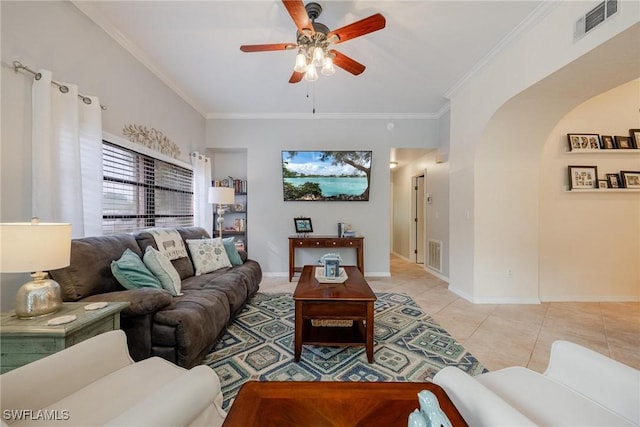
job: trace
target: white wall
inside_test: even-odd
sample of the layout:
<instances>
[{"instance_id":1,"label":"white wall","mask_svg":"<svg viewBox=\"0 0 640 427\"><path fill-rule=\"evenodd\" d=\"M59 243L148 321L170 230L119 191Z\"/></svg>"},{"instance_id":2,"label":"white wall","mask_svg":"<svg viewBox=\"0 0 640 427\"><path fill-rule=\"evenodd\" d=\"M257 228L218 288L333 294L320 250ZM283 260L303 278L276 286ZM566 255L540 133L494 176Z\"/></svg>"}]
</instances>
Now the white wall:
<instances>
[{"instance_id":1,"label":"white wall","mask_svg":"<svg viewBox=\"0 0 640 427\"><path fill-rule=\"evenodd\" d=\"M31 96L32 75L14 72L11 63L16 60L33 69L44 68L53 71L54 80L78 84L81 93L98 96L108 110L103 112L103 130L120 136L124 124L135 123L159 130L181 147L181 160L189 162L189 152L204 149L205 133L205 119L187 104L81 12L69 2L13 2L1 1L1 12L2 71L1 80L2 127L1 132L1 198L0 215L2 222L26 221L31 218ZM20 284L29 280L27 275L6 275L2 276L2 311L12 307L15 291Z\"/></svg>"},{"instance_id":2,"label":"white wall","mask_svg":"<svg viewBox=\"0 0 640 427\"><path fill-rule=\"evenodd\" d=\"M347 119L318 119L240 120L212 119L207 121L207 147L212 148L247 148L248 210L247 214L250 246L250 257L260 262L264 272L271 275L285 274L288 270L288 236L295 234L293 218L297 216L307 216L311 218L315 235L337 235L337 222L351 223L355 230L365 237L365 272L370 275L389 275L390 238L388 228L390 221L390 174L388 165L391 147L435 148L437 144L437 122L433 120L396 120L393 132L386 131L387 120ZM370 202L283 202L281 150L329 150L333 149L350 150L373 150ZM322 253L300 253L299 265L304 262L315 262ZM346 251L340 251L346 262L356 262L353 254Z\"/></svg>"},{"instance_id":3,"label":"white wall","mask_svg":"<svg viewBox=\"0 0 640 427\"><path fill-rule=\"evenodd\" d=\"M640 294L640 193L568 193L563 189L568 183L567 165L584 165L597 166L599 178L605 178L607 173L618 173L622 170L640 171L640 151L630 155L628 150L608 151L602 154L567 154L567 133L595 133L607 135L628 135L629 128L640 129L640 81L635 80L593 98L577 107L565 116L551 132L542 152L541 164L545 166L540 176L540 300L636 300Z\"/></svg>"},{"instance_id":4,"label":"white wall","mask_svg":"<svg viewBox=\"0 0 640 427\"><path fill-rule=\"evenodd\" d=\"M574 44L572 30L575 20L593 6L594 2L556 2L548 4L545 14L531 28L517 37L451 95L450 202L451 271L449 288L475 302L538 302L538 221L540 152L552 128L569 110L590 97L638 76L638 36L640 11L638 2L623 2L617 16Z\"/></svg>"}]
</instances>

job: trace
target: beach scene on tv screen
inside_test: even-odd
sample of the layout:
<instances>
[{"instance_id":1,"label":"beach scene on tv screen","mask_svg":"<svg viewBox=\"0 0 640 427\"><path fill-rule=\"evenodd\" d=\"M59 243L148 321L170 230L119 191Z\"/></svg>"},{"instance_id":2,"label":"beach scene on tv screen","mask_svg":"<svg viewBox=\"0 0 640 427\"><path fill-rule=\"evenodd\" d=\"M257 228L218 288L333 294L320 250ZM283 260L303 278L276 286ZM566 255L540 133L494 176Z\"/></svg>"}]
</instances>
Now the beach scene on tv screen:
<instances>
[{"instance_id":1,"label":"beach scene on tv screen","mask_svg":"<svg viewBox=\"0 0 640 427\"><path fill-rule=\"evenodd\" d=\"M284 201L369 201L369 193L371 166L371 151L282 151L282 164L284 197Z\"/></svg>"}]
</instances>

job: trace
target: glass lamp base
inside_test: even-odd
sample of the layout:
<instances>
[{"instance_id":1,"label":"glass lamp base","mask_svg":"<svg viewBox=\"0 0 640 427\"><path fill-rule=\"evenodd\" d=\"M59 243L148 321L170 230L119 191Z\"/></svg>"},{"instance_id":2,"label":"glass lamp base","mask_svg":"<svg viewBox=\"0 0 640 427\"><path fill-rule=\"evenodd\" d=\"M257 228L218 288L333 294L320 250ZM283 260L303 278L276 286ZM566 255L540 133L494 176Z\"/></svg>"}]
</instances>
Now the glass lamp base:
<instances>
[{"instance_id":1,"label":"glass lamp base","mask_svg":"<svg viewBox=\"0 0 640 427\"><path fill-rule=\"evenodd\" d=\"M18 317L27 319L41 316L58 311L62 306L61 288L57 282L48 278L46 273L39 272L32 274L34 280L26 283L19 288L16 297L16 301L15 312Z\"/></svg>"}]
</instances>

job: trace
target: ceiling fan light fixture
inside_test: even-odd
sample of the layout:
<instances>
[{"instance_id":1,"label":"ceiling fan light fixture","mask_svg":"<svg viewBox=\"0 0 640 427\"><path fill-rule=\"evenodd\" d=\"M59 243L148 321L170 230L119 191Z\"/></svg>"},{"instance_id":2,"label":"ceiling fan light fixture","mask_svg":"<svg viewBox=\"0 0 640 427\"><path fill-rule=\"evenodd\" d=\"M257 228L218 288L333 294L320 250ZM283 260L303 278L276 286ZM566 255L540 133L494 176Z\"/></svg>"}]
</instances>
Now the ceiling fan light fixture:
<instances>
[{"instance_id":1,"label":"ceiling fan light fixture","mask_svg":"<svg viewBox=\"0 0 640 427\"><path fill-rule=\"evenodd\" d=\"M304 51L303 49L299 49L298 53L296 56L294 71L302 73L306 72L307 68L307 56Z\"/></svg>"},{"instance_id":2,"label":"ceiling fan light fixture","mask_svg":"<svg viewBox=\"0 0 640 427\"><path fill-rule=\"evenodd\" d=\"M335 73L335 69L332 58L330 56L326 56L321 70L321 73L326 76L330 76L334 74Z\"/></svg>"},{"instance_id":3,"label":"ceiling fan light fixture","mask_svg":"<svg viewBox=\"0 0 640 427\"><path fill-rule=\"evenodd\" d=\"M305 80L311 82L317 81L319 77L316 68L313 66L308 66L306 71L304 77Z\"/></svg>"},{"instance_id":4,"label":"ceiling fan light fixture","mask_svg":"<svg viewBox=\"0 0 640 427\"><path fill-rule=\"evenodd\" d=\"M325 55L322 48L323 47L317 46L313 48L312 57L312 64L317 67L322 67L324 62Z\"/></svg>"}]
</instances>

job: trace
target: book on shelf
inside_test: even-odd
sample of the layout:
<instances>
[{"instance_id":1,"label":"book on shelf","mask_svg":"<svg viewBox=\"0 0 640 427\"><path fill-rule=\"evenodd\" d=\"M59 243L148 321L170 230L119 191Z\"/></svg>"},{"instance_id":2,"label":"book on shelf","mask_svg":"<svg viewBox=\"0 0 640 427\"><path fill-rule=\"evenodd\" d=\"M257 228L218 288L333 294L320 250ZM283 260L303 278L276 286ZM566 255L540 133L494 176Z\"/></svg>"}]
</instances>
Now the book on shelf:
<instances>
[{"instance_id":1,"label":"book on shelf","mask_svg":"<svg viewBox=\"0 0 640 427\"><path fill-rule=\"evenodd\" d=\"M230 176L228 178L220 180L213 180L213 186L218 187L228 187L233 188L236 193L247 193L247 180L237 179Z\"/></svg>"}]
</instances>

